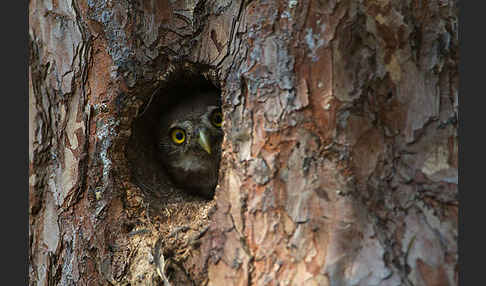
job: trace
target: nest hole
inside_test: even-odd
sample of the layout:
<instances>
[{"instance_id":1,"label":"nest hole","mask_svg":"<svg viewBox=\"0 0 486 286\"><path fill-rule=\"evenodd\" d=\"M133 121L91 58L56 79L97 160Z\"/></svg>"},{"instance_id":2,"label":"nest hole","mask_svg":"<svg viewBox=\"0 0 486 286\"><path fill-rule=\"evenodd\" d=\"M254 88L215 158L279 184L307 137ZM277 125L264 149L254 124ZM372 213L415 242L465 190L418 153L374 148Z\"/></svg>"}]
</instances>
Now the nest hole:
<instances>
[{"instance_id":1,"label":"nest hole","mask_svg":"<svg viewBox=\"0 0 486 286\"><path fill-rule=\"evenodd\" d=\"M167 142L173 142L172 148L178 148L176 141L182 141L184 136L191 137L188 135L176 133L170 134L166 132L170 128L161 126L161 118L165 118L166 114L170 114L174 109L181 110L181 121L186 113L181 106L187 103L204 102L200 99L201 95L207 98L221 109L221 91L210 81L200 74L180 72L162 83L153 91L145 97L145 104L140 109L139 114L133 123L130 138L127 146L126 153L132 175L132 181L143 191L145 199L149 205L160 210L169 204L189 202L206 202L213 199L215 183L211 191L201 192L198 188L198 184L205 180L204 176L192 176L180 177L176 171L172 170L168 161L173 159L165 157L161 150L161 136L167 136ZM210 151L220 150L217 160L216 177L219 171L219 165L222 136L220 141L216 140L208 141L214 145ZM203 145L193 137L191 143L197 142ZM185 164L191 166L196 159ZM204 153L203 147L199 152ZM215 123L219 119L216 115ZM191 134L195 133L193 129ZM181 146L187 143L183 142Z\"/></svg>"}]
</instances>

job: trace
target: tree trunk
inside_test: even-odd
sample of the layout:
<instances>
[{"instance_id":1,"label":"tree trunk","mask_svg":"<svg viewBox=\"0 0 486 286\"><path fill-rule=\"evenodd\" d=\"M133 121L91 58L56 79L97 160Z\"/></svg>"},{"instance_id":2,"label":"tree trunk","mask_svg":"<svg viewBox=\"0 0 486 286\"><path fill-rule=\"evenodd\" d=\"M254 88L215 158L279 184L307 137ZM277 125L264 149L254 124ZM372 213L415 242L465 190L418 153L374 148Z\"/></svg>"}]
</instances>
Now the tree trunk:
<instances>
[{"instance_id":1,"label":"tree trunk","mask_svg":"<svg viewBox=\"0 0 486 286\"><path fill-rule=\"evenodd\" d=\"M29 242L29 285L419 285L457 285L458 151L458 60L457 0L425 1L245 0L49 1L30 0L29 7L30 62L29 67ZM169 94L195 82L205 82L221 89L225 138L215 198L208 200L165 187L150 141L158 112L166 105Z\"/></svg>"}]
</instances>

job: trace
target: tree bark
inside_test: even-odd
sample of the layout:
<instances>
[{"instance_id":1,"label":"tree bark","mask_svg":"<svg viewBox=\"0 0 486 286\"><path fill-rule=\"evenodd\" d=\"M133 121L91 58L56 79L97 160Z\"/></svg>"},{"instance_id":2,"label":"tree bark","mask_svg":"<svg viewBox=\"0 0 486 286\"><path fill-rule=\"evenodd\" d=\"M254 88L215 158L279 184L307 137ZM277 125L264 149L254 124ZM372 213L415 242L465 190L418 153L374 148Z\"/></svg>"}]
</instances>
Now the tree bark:
<instances>
[{"instance_id":1,"label":"tree bark","mask_svg":"<svg viewBox=\"0 0 486 286\"><path fill-rule=\"evenodd\" d=\"M29 242L29 285L435 285L458 285L457 223L458 213L458 23L457 0L416 1L206 0L113 1L29 1ZM214 199L209 201L165 188L147 142L155 114L163 104L173 81L183 85L199 77L221 89L225 136L218 185Z\"/></svg>"}]
</instances>

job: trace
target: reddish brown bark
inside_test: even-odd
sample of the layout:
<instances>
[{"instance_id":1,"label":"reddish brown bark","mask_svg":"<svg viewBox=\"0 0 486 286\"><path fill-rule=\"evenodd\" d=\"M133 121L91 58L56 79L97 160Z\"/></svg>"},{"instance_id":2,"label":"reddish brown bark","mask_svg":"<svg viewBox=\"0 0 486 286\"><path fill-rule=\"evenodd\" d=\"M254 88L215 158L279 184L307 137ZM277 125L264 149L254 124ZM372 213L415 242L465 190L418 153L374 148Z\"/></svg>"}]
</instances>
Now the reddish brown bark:
<instances>
[{"instance_id":1,"label":"reddish brown bark","mask_svg":"<svg viewBox=\"0 0 486 286\"><path fill-rule=\"evenodd\" d=\"M295 0L243 1L46 1L30 0L29 7L30 64L29 69L29 202L30 225L29 276L31 285L162 285L164 279L172 284L221 285L457 285L458 142L457 137L458 88L458 38L456 1L299 1ZM153 111L163 105L165 93L173 82L189 81L201 75L222 90L225 136L219 182L214 201L206 201L175 191L164 191L145 138Z\"/></svg>"}]
</instances>

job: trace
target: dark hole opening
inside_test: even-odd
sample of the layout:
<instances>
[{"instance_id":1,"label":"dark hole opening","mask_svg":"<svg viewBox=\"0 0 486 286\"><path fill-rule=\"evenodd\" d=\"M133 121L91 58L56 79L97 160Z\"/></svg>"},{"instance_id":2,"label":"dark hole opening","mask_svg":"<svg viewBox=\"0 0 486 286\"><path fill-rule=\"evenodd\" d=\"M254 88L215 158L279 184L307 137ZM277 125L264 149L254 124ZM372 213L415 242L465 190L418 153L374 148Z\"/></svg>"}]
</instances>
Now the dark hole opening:
<instances>
[{"instance_id":1,"label":"dark hole opening","mask_svg":"<svg viewBox=\"0 0 486 286\"><path fill-rule=\"evenodd\" d=\"M141 113L132 125L132 132L126 151L134 182L146 194L146 198L162 206L171 203L212 199L217 180L223 135L221 127L222 120L220 90L201 75L197 75L180 73L162 84L151 95L144 107L140 107Z\"/></svg>"}]
</instances>

